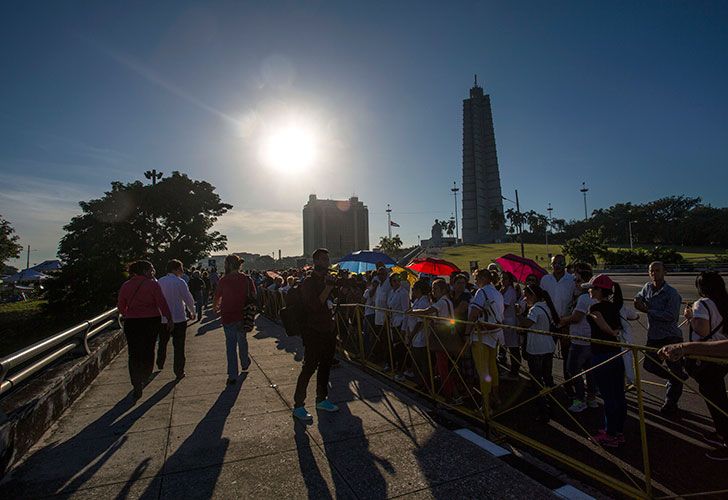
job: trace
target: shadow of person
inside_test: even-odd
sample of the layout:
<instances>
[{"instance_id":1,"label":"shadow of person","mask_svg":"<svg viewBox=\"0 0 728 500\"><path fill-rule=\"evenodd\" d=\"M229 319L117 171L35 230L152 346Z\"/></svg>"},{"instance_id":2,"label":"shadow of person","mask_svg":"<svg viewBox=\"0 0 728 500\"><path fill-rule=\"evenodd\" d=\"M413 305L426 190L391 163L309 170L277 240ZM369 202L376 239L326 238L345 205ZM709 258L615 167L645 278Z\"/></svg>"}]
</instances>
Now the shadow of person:
<instances>
[{"instance_id":1,"label":"shadow of person","mask_svg":"<svg viewBox=\"0 0 728 500\"><path fill-rule=\"evenodd\" d=\"M215 318L198 327L195 336L201 336L211 331L219 328L222 326L220 318Z\"/></svg>"},{"instance_id":2,"label":"shadow of person","mask_svg":"<svg viewBox=\"0 0 728 500\"><path fill-rule=\"evenodd\" d=\"M300 471L307 489L307 495L309 499L333 499L332 495L315 459L314 452L311 446L310 439L306 430L306 425L294 419L294 424L295 438Z\"/></svg>"},{"instance_id":3,"label":"shadow of person","mask_svg":"<svg viewBox=\"0 0 728 500\"><path fill-rule=\"evenodd\" d=\"M230 442L228 438L223 436L224 427L247 377L247 373L243 373L236 384L227 386L220 394L216 400L188 437L182 443L166 460L162 467L162 474L185 471L205 467L205 479L196 482L194 491L185 491L185 498L193 498L208 499L213 497L216 484L221 471ZM141 497L157 498L156 485L150 484Z\"/></svg>"},{"instance_id":4,"label":"shadow of person","mask_svg":"<svg viewBox=\"0 0 728 500\"><path fill-rule=\"evenodd\" d=\"M303 343L300 337L295 337L288 336L284 333L279 325L260 315L255 319L256 334L252 337L258 339L273 338L277 339L276 348L295 355L293 359L297 362L303 360L304 350Z\"/></svg>"},{"instance_id":5,"label":"shadow of person","mask_svg":"<svg viewBox=\"0 0 728 500\"><path fill-rule=\"evenodd\" d=\"M63 491L76 491L89 481L128 440L126 433L136 421L171 392L177 382L171 380L154 394L134 408L134 399L129 395L120 401L100 417L79 431L72 437L58 445L56 441L38 450L12 471L8 484L3 484L3 490L18 487L25 497L40 488L39 495L57 494Z\"/></svg>"}]
</instances>

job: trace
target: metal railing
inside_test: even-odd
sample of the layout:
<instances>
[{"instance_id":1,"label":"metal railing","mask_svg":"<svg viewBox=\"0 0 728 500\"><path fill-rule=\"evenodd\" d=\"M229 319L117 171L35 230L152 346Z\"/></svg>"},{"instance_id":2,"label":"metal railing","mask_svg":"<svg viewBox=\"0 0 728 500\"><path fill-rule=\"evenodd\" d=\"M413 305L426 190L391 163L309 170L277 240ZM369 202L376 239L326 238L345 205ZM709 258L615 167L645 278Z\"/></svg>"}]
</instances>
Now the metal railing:
<instances>
[{"instance_id":1,"label":"metal railing","mask_svg":"<svg viewBox=\"0 0 728 500\"><path fill-rule=\"evenodd\" d=\"M28 378L39 372L52 363L66 354L75 351L83 355L91 354L88 344L89 340L110 326L118 323L118 309L114 308L101 314L16 352L0 359L0 395L6 393Z\"/></svg>"},{"instance_id":2,"label":"metal railing","mask_svg":"<svg viewBox=\"0 0 728 500\"><path fill-rule=\"evenodd\" d=\"M417 316L424 324L426 351L415 353L407 334L391 324L391 315L404 313L360 304L342 304L337 306L335 316L340 352L351 361L390 379L452 411L481 422L489 433L494 432L527 446L620 493L632 498L671 498L681 496L728 494L728 489L706 492L676 493L653 478L645 414L644 384L642 364L646 357L657 359L655 348L621 342L591 339L591 343L619 348L619 352L597 365L589 367L554 385L544 385L534 378L528 369L526 362L520 363L519 374L528 377L536 387L535 394L515 398L504 405L493 401L492 394L484 394L473 378L487 376L473 367L470 339L464 339L462 345L455 348L444 343L441 335L436 333L436 324L484 326L490 323L477 323L426 316ZM555 390L611 362L623 362L624 357L631 352L634 375L636 416L638 420L642 463L638 466L626 462L612 454L594 439L584 426L555 396ZM527 434L530 429L519 429L511 418L516 410L534 402L548 399L567 416L575 429L570 436L597 456L605 457L620 473L611 474L590 460L586 463L569 450L556 449ZM280 310L285 304L285 296L279 292L263 290L261 294L261 312L271 319L278 320ZM546 335L556 339L572 339L571 335L506 325L490 325L510 328L524 334ZM703 396L693 381L684 381L685 386L703 399L706 403L728 416L725 410ZM372 325L372 316L364 316L367 309L370 313L378 309L386 314L384 325ZM396 373L395 365L402 369L403 360L415 372L414 382ZM443 394L447 381L456 386L460 395L457 402L449 395ZM687 356L692 359L725 364L726 360L695 356ZM497 366L493 374L497 384L498 373ZM677 377L667 366L665 371ZM470 362L469 371L464 368ZM657 489L665 493L656 494Z\"/></svg>"}]
</instances>

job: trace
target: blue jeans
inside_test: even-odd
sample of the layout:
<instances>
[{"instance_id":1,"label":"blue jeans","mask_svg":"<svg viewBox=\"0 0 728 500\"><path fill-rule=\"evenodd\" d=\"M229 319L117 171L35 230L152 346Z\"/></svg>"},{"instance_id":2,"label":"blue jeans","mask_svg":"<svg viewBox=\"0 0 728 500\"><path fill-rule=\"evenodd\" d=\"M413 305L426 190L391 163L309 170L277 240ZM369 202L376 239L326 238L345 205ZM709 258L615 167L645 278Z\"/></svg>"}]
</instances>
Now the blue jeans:
<instances>
[{"instance_id":1,"label":"blue jeans","mask_svg":"<svg viewBox=\"0 0 728 500\"><path fill-rule=\"evenodd\" d=\"M604 402L604 406L606 426L606 432L612 436L623 432L627 413L627 409L624 388L624 364L622 358L617 358L594 370L596 382ZM594 354L592 360L593 366L605 361L616 354L608 352Z\"/></svg>"},{"instance_id":2,"label":"blue jeans","mask_svg":"<svg viewBox=\"0 0 728 500\"><path fill-rule=\"evenodd\" d=\"M657 357L654 353L647 353L644 362L643 366L645 370L659 377L666 379L666 388L665 405L676 407L683 391L683 382L678 378L672 375L684 376L683 364L683 360L675 362L669 361L664 362L668 370L664 368L662 360ZM663 346L682 342L682 337L671 337L669 338L652 340L648 339L646 344L648 347L661 348Z\"/></svg>"},{"instance_id":3,"label":"blue jeans","mask_svg":"<svg viewBox=\"0 0 728 500\"><path fill-rule=\"evenodd\" d=\"M571 342L568 358L568 372L573 376L592 366L591 361L592 356L590 345L578 345ZM576 400L585 401L585 389L583 376L575 379L573 383L575 392ZM589 396L594 396L596 392L594 376L593 372L586 373L586 394Z\"/></svg>"},{"instance_id":4,"label":"blue jeans","mask_svg":"<svg viewBox=\"0 0 728 500\"><path fill-rule=\"evenodd\" d=\"M243 329L243 321L238 321L230 324L223 325L225 336L226 345L227 367L228 377L232 379L237 378L238 374L238 355L243 370L246 370L250 364L250 360L248 352L248 343L246 333Z\"/></svg>"}]
</instances>

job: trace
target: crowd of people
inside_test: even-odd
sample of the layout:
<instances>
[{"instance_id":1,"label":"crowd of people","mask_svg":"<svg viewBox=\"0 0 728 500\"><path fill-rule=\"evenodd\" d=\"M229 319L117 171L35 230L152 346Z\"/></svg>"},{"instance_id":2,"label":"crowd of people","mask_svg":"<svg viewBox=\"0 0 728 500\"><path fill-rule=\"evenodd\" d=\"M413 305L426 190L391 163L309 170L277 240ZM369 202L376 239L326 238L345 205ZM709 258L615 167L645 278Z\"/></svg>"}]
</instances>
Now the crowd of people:
<instances>
[{"instance_id":1,"label":"crowd of people","mask_svg":"<svg viewBox=\"0 0 728 500\"><path fill-rule=\"evenodd\" d=\"M513 275L492 264L488 269L453 273L448 280L433 276L421 276L414 281L408 272L396 273L381 264L373 271L357 275L339 270L328 299L329 313L336 309L336 328L343 342L357 327L356 309L350 305L360 303L364 356L401 381L409 380L428 392L433 389L451 404L479 404L482 412L494 412L501 404L501 381L530 380L537 389L554 387L554 357L560 356L565 383L561 385L570 402L568 410L574 414L604 408L604 427L591 438L605 447L619 447L625 443L624 427L627 414L626 392L634 389L635 378L632 351L617 344L632 344L632 323L645 313L648 325L647 347L653 348L645 356L644 369L666 380L665 400L659 411L667 418L676 417L684 380L693 375L702 393L716 405L707 404L717 431L706 434L704 439L717 447L706 454L713 460L727 460L728 410L725 381L728 365L698 361L698 370L681 359L698 341L718 344L728 338L723 331L723 318L728 316L728 296L723 279L717 272L702 272L695 283L701 298L681 311L682 297L666 282L664 264L654 261L649 267L650 279L631 301L625 300L620 285L604 273L595 275L589 264L567 265L563 255L556 255L551 262L552 272L540 278L531 274L519 284ZM281 272L279 278L257 272L253 278L268 292L279 291L284 303L286 293L312 272L305 269L293 269ZM551 416L550 397L538 397L535 419L547 423ZM691 324L690 343L685 345L679 324L683 317Z\"/></svg>"},{"instance_id":2,"label":"crowd of people","mask_svg":"<svg viewBox=\"0 0 728 500\"><path fill-rule=\"evenodd\" d=\"M312 416L305 408L306 389L316 371L316 409L334 412L339 408L328 400L329 372L334 362L337 338L401 381L408 380L425 391L438 393L451 405L473 405L487 416L501 408L502 383L530 380L537 390L554 387L554 358L560 355L565 382L561 386L570 401L569 412L597 411L603 405L604 427L591 438L607 448L625 444L626 394L634 385L634 360L623 344L633 343L630 322L645 314L649 325L644 369L667 380L665 399L660 411L668 418L677 414L684 381L693 376L705 398L716 429L704 438L717 447L706 454L713 460L728 460L728 401L725 384L728 365L682 358L691 353L720 356L728 339L724 318L728 317L728 294L722 277L716 272L701 272L695 283L701 299L683 309L680 294L666 282L664 265L655 261L649 267L650 280L628 304L619 284L585 264L567 265L563 255L553 257L551 273L539 278L533 273L521 281L492 263L487 269L453 273L447 278L392 271L381 263L374 270L360 275L331 269L327 250L319 248L314 255L314 266L277 272L241 272L242 259L234 255L227 256L222 278L215 270L185 269L178 259L168 262L166 275L157 281L152 263L138 261L129 266L130 278L120 289L118 303L129 348L129 369L134 396L139 399L156 363L160 371L164 367L169 339L174 345L174 371L178 380L184 379L186 327L199 319L211 296L224 328L229 385L250 365L246 333L252 330L256 309L274 315L294 289L300 290L305 314L302 332L305 354L294 397L294 417L310 423ZM550 396L536 397L536 420L547 423L551 417ZM678 324L683 316L691 330L686 344ZM361 340L354 335L361 326Z\"/></svg>"}]
</instances>

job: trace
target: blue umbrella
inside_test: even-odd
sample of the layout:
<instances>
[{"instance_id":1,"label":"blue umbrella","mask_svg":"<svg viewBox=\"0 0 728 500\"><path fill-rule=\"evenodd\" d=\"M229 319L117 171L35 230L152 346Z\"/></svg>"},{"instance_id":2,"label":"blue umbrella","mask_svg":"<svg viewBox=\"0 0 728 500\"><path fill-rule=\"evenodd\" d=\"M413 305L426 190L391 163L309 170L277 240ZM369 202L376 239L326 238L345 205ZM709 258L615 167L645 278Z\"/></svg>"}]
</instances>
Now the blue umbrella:
<instances>
[{"instance_id":1,"label":"blue umbrella","mask_svg":"<svg viewBox=\"0 0 728 500\"><path fill-rule=\"evenodd\" d=\"M362 273L376 269L376 262L382 262L387 267L392 267L397 263L389 256L381 252L361 250L349 254L339 260L338 267L354 273Z\"/></svg>"}]
</instances>

